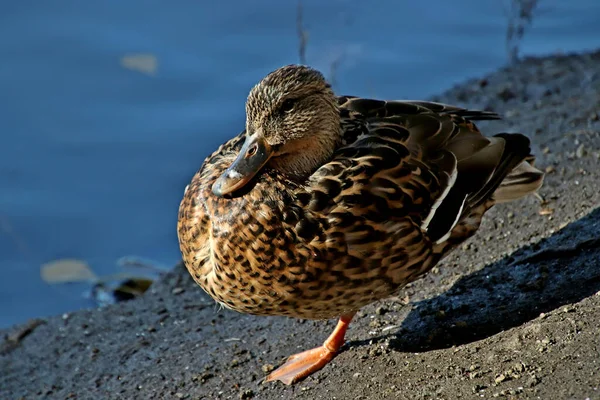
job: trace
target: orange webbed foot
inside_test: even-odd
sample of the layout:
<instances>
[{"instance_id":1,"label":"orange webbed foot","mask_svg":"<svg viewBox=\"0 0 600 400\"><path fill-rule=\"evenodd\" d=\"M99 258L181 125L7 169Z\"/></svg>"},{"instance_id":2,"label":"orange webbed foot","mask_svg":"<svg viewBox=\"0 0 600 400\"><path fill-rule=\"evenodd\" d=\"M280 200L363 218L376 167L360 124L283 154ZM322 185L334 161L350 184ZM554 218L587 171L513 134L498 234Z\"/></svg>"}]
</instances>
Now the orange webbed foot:
<instances>
[{"instance_id":1,"label":"orange webbed foot","mask_svg":"<svg viewBox=\"0 0 600 400\"><path fill-rule=\"evenodd\" d=\"M346 315L341 317L335 329L322 346L290 356L284 364L267 376L266 381L273 381L278 380L288 385L293 384L303 379L322 368L334 358L344 343L344 337L349 324L354 314Z\"/></svg>"},{"instance_id":2,"label":"orange webbed foot","mask_svg":"<svg viewBox=\"0 0 600 400\"><path fill-rule=\"evenodd\" d=\"M288 385L295 383L305 378L311 374L321 369L335 357L336 353L329 350L322 346L290 356L286 362L280 367L267 376L266 381L271 381L278 380Z\"/></svg>"}]
</instances>

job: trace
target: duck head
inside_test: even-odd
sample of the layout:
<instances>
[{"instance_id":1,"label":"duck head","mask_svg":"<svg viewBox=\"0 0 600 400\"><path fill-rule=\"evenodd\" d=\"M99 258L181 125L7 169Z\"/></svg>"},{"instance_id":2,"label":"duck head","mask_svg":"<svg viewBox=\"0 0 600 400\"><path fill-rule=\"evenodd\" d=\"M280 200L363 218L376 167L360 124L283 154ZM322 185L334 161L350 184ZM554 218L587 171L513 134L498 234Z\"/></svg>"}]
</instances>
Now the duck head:
<instances>
[{"instance_id":1,"label":"duck head","mask_svg":"<svg viewBox=\"0 0 600 400\"><path fill-rule=\"evenodd\" d=\"M213 185L212 190L215 195L222 197L241 189L266 167L276 169L290 179L300 182L304 180L323 164L328 161L341 141L342 134L339 111L335 95L321 73L309 67L298 65L290 65L278 69L269 74L255 86L251 90L246 103L246 138L238 156Z\"/></svg>"}]
</instances>

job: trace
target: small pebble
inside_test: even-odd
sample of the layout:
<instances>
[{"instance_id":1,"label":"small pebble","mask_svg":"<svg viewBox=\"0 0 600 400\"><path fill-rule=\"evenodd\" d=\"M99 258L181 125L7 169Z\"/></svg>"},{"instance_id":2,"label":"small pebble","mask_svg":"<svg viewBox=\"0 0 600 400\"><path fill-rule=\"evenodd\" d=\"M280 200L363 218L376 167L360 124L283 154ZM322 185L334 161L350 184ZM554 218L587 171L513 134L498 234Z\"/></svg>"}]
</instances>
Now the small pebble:
<instances>
[{"instance_id":1,"label":"small pebble","mask_svg":"<svg viewBox=\"0 0 600 400\"><path fill-rule=\"evenodd\" d=\"M193 382L199 381L202 383L206 382L206 381L215 376L211 373L210 372L206 372L197 375L191 378Z\"/></svg>"},{"instance_id":2,"label":"small pebble","mask_svg":"<svg viewBox=\"0 0 600 400\"><path fill-rule=\"evenodd\" d=\"M173 289L172 292L173 295L177 295L182 293L186 290L180 287L177 287Z\"/></svg>"},{"instance_id":3,"label":"small pebble","mask_svg":"<svg viewBox=\"0 0 600 400\"><path fill-rule=\"evenodd\" d=\"M525 366L521 361L513 366L513 369L518 372L524 372L525 370Z\"/></svg>"},{"instance_id":4,"label":"small pebble","mask_svg":"<svg viewBox=\"0 0 600 400\"><path fill-rule=\"evenodd\" d=\"M474 385L472 389L473 393L479 393L481 391L486 389L487 387L486 385L478 384L476 385Z\"/></svg>"},{"instance_id":5,"label":"small pebble","mask_svg":"<svg viewBox=\"0 0 600 400\"><path fill-rule=\"evenodd\" d=\"M510 379L503 373L499 375L494 380L496 384L506 381Z\"/></svg>"},{"instance_id":6,"label":"small pebble","mask_svg":"<svg viewBox=\"0 0 600 400\"><path fill-rule=\"evenodd\" d=\"M378 356L382 354L382 350L378 347L377 347L369 350L369 356Z\"/></svg>"},{"instance_id":7,"label":"small pebble","mask_svg":"<svg viewBox=\"0 0 600 400\"><path fill-rule=\"evenodd\" d=\"M271 364L266 364L261 367L261 368L264 373L269 373L274 370L274 366Z\"/></svg>"}]
</instances>

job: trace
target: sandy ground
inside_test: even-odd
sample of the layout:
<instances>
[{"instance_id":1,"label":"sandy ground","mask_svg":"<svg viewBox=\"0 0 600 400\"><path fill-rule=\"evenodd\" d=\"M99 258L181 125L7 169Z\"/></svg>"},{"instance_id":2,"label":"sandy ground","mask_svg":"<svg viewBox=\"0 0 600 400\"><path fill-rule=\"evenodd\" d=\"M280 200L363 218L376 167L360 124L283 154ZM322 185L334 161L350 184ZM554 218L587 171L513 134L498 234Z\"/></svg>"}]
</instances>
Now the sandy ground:
<instances>
[{"instance_id":1,"label":"sandy ground","mask_svg":"<svg viewBox=\"0 0 600 400\"><path fill-rule=\"evenodd\" d=\"M86 310L40 320L1 331L0 358L0 398L149 399L256 399L440 399L479 398L600 399L600 169L600 52L529 60L517 66L457 86L435 100L498 111L506 120L481 124L486 132L522 131L532 138L539 165L549 173L540 193L546 202L531 197L509 205L498 206L490 212L479 234L421 280L404 289L398 297L363 308L352 324L344 351L327 367L293 387L261 381L271 368L292 353L320 344L334 326L334 321L319 322L248 316L218 309L179 266L141 299L102 309Z\"/></svg>"}]
</instances>

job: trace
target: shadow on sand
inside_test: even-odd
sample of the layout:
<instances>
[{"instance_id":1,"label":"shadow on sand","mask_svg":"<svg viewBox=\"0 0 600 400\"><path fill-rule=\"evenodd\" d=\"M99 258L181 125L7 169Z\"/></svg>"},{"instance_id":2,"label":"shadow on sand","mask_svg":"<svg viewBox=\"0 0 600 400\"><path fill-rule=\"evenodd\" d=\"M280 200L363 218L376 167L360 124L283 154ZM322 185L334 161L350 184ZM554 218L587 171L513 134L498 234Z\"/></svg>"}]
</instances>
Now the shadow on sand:
<instances>
[{"instance_id":1,"label":"shadow on sand","mask_svg":"<svg viewBox=\"0 0 600 400\"><path fill-rule=\"evenodd\" d=\"M500 332L523 324L547 312L557 309L564 305L577 302L600 291L600 208L596 208L586 216L570 224L547 239L526 247L457 281L453 287L441 295L416 303L403 321L400 329L394 334L370 339L377 340L389 339L389 349L405 352L424 352L474 342L494 335ZM361 345L363 341L352 341L349 346Z\"/></svg>"}]
</instances>

